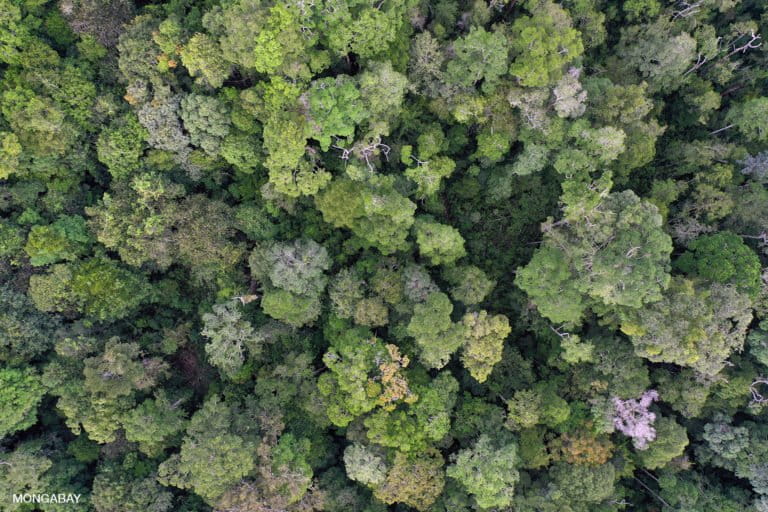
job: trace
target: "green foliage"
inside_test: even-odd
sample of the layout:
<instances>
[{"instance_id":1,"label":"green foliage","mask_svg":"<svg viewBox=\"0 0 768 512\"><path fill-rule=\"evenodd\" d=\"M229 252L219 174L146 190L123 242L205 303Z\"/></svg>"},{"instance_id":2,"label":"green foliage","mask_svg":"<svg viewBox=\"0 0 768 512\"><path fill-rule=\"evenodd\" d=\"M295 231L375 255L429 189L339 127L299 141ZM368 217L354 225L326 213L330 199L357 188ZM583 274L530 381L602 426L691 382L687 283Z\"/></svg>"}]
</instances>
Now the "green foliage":
<instances>
[{"instance_id":1,"label":"green foliage","mask_svg":"<svg viewBox=\"0 0 768 512\"><path fill-rule=\"evenodd\" d=\"M213 97L195 94L191 94L182 98L180 105L180 115L184 124L184 128L189 134L192 144L199 146L209 154L213 155L217 154L222 140L229 132L230 126L229 113L225 105Z\"/></svg>"},{"instance_id":2,"label":"green foliage","mask_svg":"<svg viewBox=\"0 0 768 512\"><path fill-rule=\"evenodd\" d=\"M588 342L582 342L579 336L575 335L569 335L561 338L561 348L563 349L562 358L567 362L573 364L583 362L594 361L594 345Z\"/></svg>"},{"instance_id":3,"label":"green foliage","mask_svg":"<svg viewBox=\"0 0 768 512\"><path fill-rule=\"evenodd\" d=\"M123 182L116 184L112 193L106 193L99 204L86 209L98 240L107 247L118 251L121 258L127 263L138 266L151 262L162 270L176 262L189 266L197 278L205 280L234 264L242 257L242 248L231 242L230 237L234 234L232 214L230 207L219 201L209 199L202 195L191 195L181 199L184 191L183 187L157 174L139 174L127 183Z\"/></svg>"},{"instance_id":4,"label":"green foliage","mask_svg":"<svg viewBox=\"0 0 768 512\"><path fill-rule=\"evenodd\" d=\"M408 410L387 408L377 410L362 421L367 429L367 437L372 442L387 447L394 448L402 452L415 452L425 450L429 445L442 439L449 432L451 412L456 401L456 394L458 390L458 383L447 371L443 371L426 386L414 386L412 395L405 397L404 402L409 403Z\"/></svg>"},{"instance_id":5,"label":"green foliage","mask_svg":"<svg viewBox=\"0 0 768 512\"><path fill-rule=\"evenodd\" d=\"M750 352L756 360L764 366L768 367L768 333L764 330L768 325L761 323L760 328L750 332L747 338Z\"/></svg>"},{"instance_id":6,"label":"green foliage","mask_svg":"<svg viewBox=\"0 0 768 512\"><path fill-rule=\"evenodd\" d=\"M763 142L768 139L768 131L765 120L768 115L768 98L761 97L749 100L731 109L726 117L728 121L736 126L744 135L748 140L756 142Z\"/></svg>"},{"instance_id":7,"label":"green foliage","mask_svg":"<svg viewBox=\"0 0 768 512\"><path fill-rule=\"evenodd\" d=\"M640 79L648 82L650 92L674 90L681 85L684 74L696 60L696 40L686 32L681 32L670 25L665 18L660 18L652 24L630 26L622 30L622 38L616 50L617 64L616 77L620 78L622 73L637 73ZM622 83L627 80L615 80Z\"/></svg>"},{"instance_id":8,"label":"green foliage","mask_svg":"<svg viewBox=\"0 0 768 512\"><path fill-rule=\"evenodd\" d=\"M373 187L366 187L345 178L332 180L329 186L318 195L315 203L318 209L323 215L324 220L336 227L346 227L363 240L366 245L375 247L386 255L409 248L406 239L409 229L413 224L416 205L389 186ZM456 241L455 234L449 227L443 226L439 233L446 233Z\"/></svg>"},{"instance_id":9,"label":"green foliage","mask_svg":"<svg viewBox=\"0 0 768 512\"><path fill-rule=\"evenodd\" d=\"M60 323L57 317L40 313L26 296L18 293L9 288L5 288L0 293L0 360L13 365L18 365L28 362L44 353L51 347L60 327Z\"/></svg>"},{"instance_id":10,"label":"green foliage","mask_svg":"<svg viewBox=\"0 0 768 512\"><path fill-rule=\"evenodd\" d=\"M8 179L12 174L16 173L19 167L19 157L22 151L22 147L16 134L7 132L1 132L0 137L0 179Z\"/></svg>"},{"instance_id":11,"label":"green foliage","mask_svg":"<svg viewBox=\"0 0 768 512\"><path fill-rule=\"evenodd\" d=\"M0 408L2 420L0 424L0 438L5 437L17 431L26 429L37 422L37 408L45 393L45 388L41 385L39 377L31 370L22 370L11 368L3 368L0 372Z\"/></svg>"},{"instance_id":12,"label":"green foliage","mask_svg":"<svg viewBox=\"0 0 768 512\"><path fill-rule=\"evenodd\" d=\"M32 90L20 87L6 90L0 96L0 110L15 134L22 148L44 156L55 156L63 154L71 143L73 138L73 126L67 121L65 112L56 105L54 101L48 97L38 95ZM16 151L14 141L6 139L4 143L4 150L12 155Z\"/></svg>"},{"instance_id":13,"label":"green foliage","mask_svg":"<svg viewBox=\"0 0 768 512\"><path fill-rule=\"evenodd\" d=\"M30 230L24 250L30 258L30 264L37 266L42 266L61 261L71 261L76 259L87 251L92 241L84 218L79 216L61 216L54 223L44 226L35 226Z\"/></svg>"},{"instance_id":14,"label":"green foliage","mask_svg":"<svg viewBox=\"0 0 768 512\"><path fill-rule=\"evenodd\" d=\"M344 460L347 476L351 479L359 482L365 485L374 487L383 483L386 477L387 467L385 461L375 450L368 446L357 444L352 444L345 449L344 454Z\"/></svg>"},{"instance_id":15,"label":"green foliage","mask_svg":"<svg viewBox=\"0 0 768 512\"><path fill-rule=\"evenodd\" d=\"M308 93L308 100L310 120L309 124L310 130L309 135L319 141L322 150L327 151L331 144L331 137L337 137L342 138L354 136L356 126L367 117L368 113L363 103L359 88L353 79L345 75L340 75L335 78L324 78L314 82Z\"/></svg>"},{"instance_id":16,"label":"green foliage","mask_svg":"<svg viewBox=\"0 0 768 512\"><path fill-rule=\"evenodd\" d=\"M670 238L661 228L662 220L655 206L640 199L630 191L609 195L586 219L556 227L544 226L546 244L528 266L520 271L517 280L518 285L529 294L545 316L556 322L576 322L584 310L578 306L587 299L609 306L624 306L639 309L643 304L659 300L669 281L669 257L672 247ZM555 278L545 285L540 278L546 273ZM562 302L570 305L565 314L557 306Z\"/></svg>"},{"instance_id":17,"label":"green foliage","mask_svg":"<svg viewBox=\"0 0 768 512\"><path fill-rule=\"evenodd\" d=\"M191 37L181 52L182 62L187 69L190 75L195 77L198 82L205 83L214 88L219 88L230 74L231 66L224 58L222 50L216 42L207 34L198 33Z\"/></svg>"},{"instance_id":18,"label":"green foliage","mask_svg":"<svg viewBox=\"0 0 768 512\"><path fill-rule=\"evenodd\" d=\"M17 258L20 254L24 244L24 232L21 227L24 223L23 213L19 218L16 223L6 220L0 221L0 234L2 237L0 240L0 255L10 264L16 265L18 262Z\"/></svg>"},{"instance_id":19,"label":"green foliage","mask_svg":"<svg viewBox=\"0 0 768 512\"><path fill-rule=\"evenodd\" d=\"M113 338L107 341L102 354L84 360L83 374L84 378L83 383L85 390L95 395L113 399L131 394L132 390L144 390L153 386L163 376L167 369L167 364L158 358L142 357L140 345L133 343L123 343L117 338Z\"/></svg>"},{"instance_id":20,"label":"green foliage","mask_svg":"<svg viewBox=\"0 0 768 512\"><path fill-rule=\"evenodd\" d=\"M652 470L664 466L673 459L682 455L685 447L688 445L688 438L686 434L686 429L670 418L662 417L653 424L656 431L656 439L650 443L647 449L642 451L638 452L640 463L645 467Z\"/></svg>"},{"instance_id":21,"label":"green foliage","mask_svg":"<svg viewBox=\"0 0 768 512\"><path fill-rule=\"evenodd\" d=\"M230 133L223 140L219 152L220 156L233 166L240 172L247 174L253 174L262 163L263 159L257 139L250 135L230 131Z\"/></svg>"},{"instance_id":22,"label":"green foliage","mask_svg":"<svg viewBox=\"0 0 768 512\"><path fill-rule=\"evenodd\" d=\"M491 292L496 284L495 282L491 280L483 270L473 265L450 267L443 272L444 278L451 284L450 293L452 298L467 305L475 305L481 303Z\"/></svg>"},{"instance_id":23,"label":"green foliage","mask_svg":"<svg viewBox=\"0 0 768 512\"><path fill-rule=\"evenodd\" d=\"M132 272L119 265L112 260L100 257L67 264L53 265L48 273L35 275L30 278L29 294L38 309L42 311L78 312L102 321L108 321L123 318L133 312L150 298L151 288L143 275Z\"/></svg>"},{"instance_id":24,"label":"green foliage","mask_svg":"<svg viewBox=\"0 0 768 512\"><path fill-rule=\"evenodd\" d=\"M315 297L301 296L282 289L275 289L265 291L261 304L265 313L272 317L295 327L299 327L312 322L320 315L320 310L321 306L319 300Z\"/></svg>"},{"instance_id":25,"label":"green foliage","mask_svg":"<svg viewBox=\"0 0 768 512\"><path fill-rule=\"evenodd\" d=\"M675 278L662 300L637 311L624 313L620 329L631 337L636 354L654 361L672 362L682 366L688 366L704 374L715 375L724 367L731 352L743 348L747 327L752 318L751 301L732 287L716 283L708 287L696 286L690 280Z\"/></svg>"},{"instance_id":26,"label":"green foliage","mask_svg":"<svg viewBox=\"0 0 768 512\"><path fill-rule=\"evenodd\" d=\"M409 3L399 0L378 6L356 0L339 5L329 1L322 2L315 15L318 25L324 30L320 42L339 57L354 53L364 59L374 59L387 53L396 43L398 38L409 33L406 27Z\"/></svg>"},{"instance_id":27,"label":"green foliage","mask_svg":"<svg viewBox=\"0 0 768 512\"><path fill-rule=\"evenodd\" d=\"M724 231L713 235L705 235L688 244L688 251L679 257L675 264L678 268L687 274L694 274L713 282L734 285L741 291L753 296L759 293L761 286L761 266L759 258L748 246L744 244L740 237L728 231Z\"/></svg>"},{"instance_id":28,"label":"green foliage","mask_svg":"<svg viewBox=\"0 0 768 512\"><path fill-rule=\"evenodd\" d=\"M454 58L449 61L445 77L451 82L463 87L473 87L482 80L482 87L484 92L492 93L500 81L500 76L507 74L508 62L507 57L509 50L507 39L502 32L488 32L482 28L473 28L466 36L459 39L453 45Z\"/></svg>"},{"instance_id":29,"label":"green foliage","mask_svg":"<svg viewBox=\"0 0 768 512\"><path fill-rule=\"evenodd\" d=\"M172 443L185 426L185 411L179 407L179 401L172 403L164 395L160 394L154 399L148 399L137 406L123 422L123 427L125 431L125 436L128 441L139 443L139 449L150 457L160 455L167 446Z\"/></svg>"},{"instance_id":30,"label":"green foliage","mask_svg":"<svg viewBox=\"0 0 768 512\"><path fill-rule=\"evenodd\" d=\"M267 154L265 165L269 171L269 180L278 192L292 197L315 194L327 184L331 175L322 169L302 159L306 151L306 133L309 129L305 117L298 110L300 97L303 91L299 86L277 77L272 77L271 81L261 87L243 91L241 97L247 105L252 104L253 113L258 115L259 120L263 123L263 134L264 148Z\"/></svg>"},{"instance_id":31,"label":"green foliage","mask_svg":"<svg viewBox=\"0 0 768 512\"><path fill-rule=\"evenodd\" d=\"M579 292L570 286L575 277L570 269L564 253L555 247L544 246L536 252L528 265L518 270L515 283L533 298L540 313L554 322L564 322L573 323L580 320L586 308L583 298Z\"/></svg>"},{"instance_id":32,"label":"green foliage","mask_svg":"<svg viewBox=\"0 0 768 512\"><path fill-rule=\"evenodd\" d=\"M390 61L370 63L369 68L359 76L359 85L361 100L366 106L368 113L367 120L369 127L367 136L372 138L376 136L390 135L391 127L401 110L408 84L408 78L394 69Z\"/></svg>"},{"instance_id":33,"label":"green foliage","mask_svg":"<svg viewBox=\"0 0 768 512\"><path fill-rule=\"evenodd\" d=\"M201 334L210 340L205 347L209 361L231 379L236 377L245 362L246 347L250 357L258 357L262 348L257 340L256 334L250 322L242 317L242 312L237 301L228 301L230 302L213 305L213 312L204 314L202 318L204 325Z\"/></svg>"},{"instance_id":34,"label":"green foliage","mask_svg":"<svg viewBox=\"0 0 768 512\"><path fill-rule=\"evenodd\" d=\"M275 243L258 246L251 255L249 262L253 276L270 284L261 302L264 313L296 327L314 321L320 315L320 294L324 291L327 281L324 271L328 269L330 262L325 248L312 240L299 239L291 243Z\"/></svg>"},{"instance_id":35,"label":"green foliage","mask_svg":"<svg viewBox=\"0 0 768 512\"><path fill-rule=\"evenodd\" d=\"M419 250L421 256L429 260L432 265L450 264L463 257L466 253L464 246L464 240L459 232L453 227L436 222L427 217L418 217L414 223L413 227L414 233Z\"/></svg>"},{"instance_id":36,"label":"green foliage","mask_svg":"<svg viewBox=\"0 0 768 512\"><path fill-rule=\"evenodd\" d=\"M17 512L122 511L445 512L498 511L533 512L768 512L768 429L765 425L768 359L768 172L764 39L768 16L762 1L455 0L150 2L119 0L0 0L0 482L1 509ZM80 494L80 503L14 503L12 494Z\"/></svg>"},{"instance_id":37,"label":"green foliage","mask_svg":"<svg viewBox=\"0 0 768 512\"><path fill-rule=\"evenodd\" d=\"M142 511L163 512L172 510L173 504L173 495L155 481L154 475L135 475L136 465L131 464L130 456L121 465L113 462L103 465L94 479L91 498L91 502L97 511L109 511L119 509L128 512L138 512Z\"/></svg>"},{"instance_id":38,"label":"green foliage","mask_svg":"<svg viewBox=\"0 0 768 512\"><path fill-rule=\"evenodd\" d=\"M311 444L307 439L297 439L290 433L281 436L272 454L272 469L275 470L289 469L294 480L290 486L280 490L281 493L288 493L287 502L291 504L299 501L306 492L310 485L313 473L312 469L307 461Z\"/></svg>"},{"instance_id":39,"label":"green foliage","mask_svg":"<svg viewBox=\"0 0 768 512\"><path fill-rule=\"evenodd\" d=\"M0 465L0 489L6 496L11 496L15 493L34 492L43 492L47 483L45 474L53 465L53 461L43 453L39 442L33 441L20 444L10 453L3 453L2 458L4 464ZM29 508L22 504L15 504L11 503L5 507L13 512L20 511L26 512Z\"/></svg>"},{"instance_id":40,"label":"green foliage","mask_svg":"<svg viewBox=\"0 0 768 512\"><path fill-rule=\"evenodd\" d=\"M392 466L388 472L385 482L374 490L374 495L384 503L391 504L398 502L411 506L420 511L424 511L433 504L442 491L445 484L445 480L442 468L443 464L443 458L436 449L421 453L407 455L401 452L396 452Z\"/></svg>"},{"instance_id":41,"label":"green foliage","mask_svg":"<svg viewBox=\"0 0 768 512\"><path fill-rule=\"evenodd\" d=\"M501 361L504 341L511 331L507 317L503 315L489 316L486 310L478 312L467 313L461 320L466 329L466 340L462 350L461 360L464 366L477 382L484 382L490 374L495 364Z\"/></svg>"},{"instance_id":42,"label":"green foliage","mask_svg":"<svg viewBox=\"0 0 768 512\"><path fill-rule=\"evenodd\" d=\"M304 43L301 32L298 26L300 22L299 17L295 10L290 10L285 6L279 4L269 9L269 15L262 26L254 42L253 57L254 57L253 66L259 72L271 74L280 69L289 70L289 65L301 59Z\"/></svg>"},{"instance_id":43,"label":"green foliage","mask_svg":"<svg viewBox=\"0 0 768 512\"><path fill-rule=\"evenodd\" d=\"M504 424L505 413L502 408L494 404L490 404L481 398L472 396L465 392L458 405L455 412L454 420L452 424L451 434L464 444L475 438L479 432L495 436L500 430Z\"/></svg>"},{"instance_id":44,"label":"green foliage","mask_svg":"<svg viewBox=\"0 0 768 512\"><path fill-rule=\"evenodd\" d=\"M735 512L750 507L745 497L739 493L729 493L717 479L693 472L678 473L673 471L665 471L659 480L660 496L672 506L692 508L708 512L722 511Z\"/></svg>"},{"instance_id":45,"label":"green foliage","mask_svg":"<svg viewBox=\"0 0 768 512\"><path fill-rule=\"evenodd\" d=\"M473 447L459 451L454 463L446 469L447 476L458 480L469 493L473 495L478 505L482 509L505 507L511 504L515 485L519 479L519 474L516 468L518 463L517 446L512 443L499 447L495 447L489 436L483 435L477 441Z\"/></svg>"},{"instance_id":46,"label":"green foliage","mask_svg":"<svg viewBox=\"0 0 768 512\"><path fill-rule=\"evenodd\" d=\"M406 169L404 174L417 184L417 195L424 197L432 197L438 192L443 179L449 177L453 172L456 165L454 161L446 157L434 157L430 161L424 162L418 161L416 167Z\"/></svg>"},{"instance_id":47,"label":"green foliage","mask_svg":"<svg viewBox=\"0 0 768 512\"><path fill-rule=\"evenodd\" d=\"M127 115L112 122L110 126L100 133L96 148L99 161L106 165L111 175L117 179L124 178L140 168L140 158L144 150L143 141L148 138L148 133L134 115Z\"/></svg>"},{"instance_id":48,"label":"green foliage","mask_svg":"<svg viewBox=\"0 0 768 512\"><path fill-rule=\"evenodd\" d=\"M453 306L447 296L439 291L429 295L425 302L414 306L414 313L406 329L407 333L414 338L421 351L420 359L424 365L430 368L441 368L447 364L451 356L464 342L464 329L462 325L451 322L450 316Z\"/></svg>"},{"instance_id":49,"label":"green foliage","mask_svg":"<svg viewBox=\"0 0 768 512\"><path fill-rule=\"evenodd\" d=\"M254 467L253 442L238 435L228 432L233 413L227 404L216 397L212 397L193 415L186 430L186 434L179 453L165 460L158 469L158 480L161 484L190 489L208 501L213 501L250 472Z\"/></svg>"},{"instance_id":50,"label":"green foliage","mask_svg":"<svg viewBox=\"0 0 768 512\"><path fill-rule=\"evenodd\" d=\"M556 502L563 504L571 504L575 506L600 503L610 497L614 491L614 481L616 477L616 469L610 463L597 466L575 465L560 463L552 468L551 476L552 484L555 488L558 496Z\"/></svg>"},{"instance_id":51,"label":"green foliage","mask_svg":"<svg viewBox=\"0 0 768 512\"><path fill-rule=\"evenodd\" d=\"M507 401L508 412L507 427L514 431L525 429L529 429L540 423L541 417L542 395L534 390L521 390L515 392L514 396Z\"/></svg>"},{"instance_id":52,"label":"green foliage","mask_svg":"<svg viewBox=\"0 0 768 512\"><path fill-rule=\"evenodd\" d=\"M26 25L22 24L22 12L20 6L16 5L9 1L4 1L2 5L3 16L1 23L3 36L0 40L0 56L4 63L12 64L16 64L20 63L21 51L26 42L24 38L30 38L29 29Z\"/></svg>"},{"instance_id":53,"label":"green foliage","mask_svg":"<svg viewBox=\"0 0 768 512\"><path fill-rule=\"evenodd\" d=\"M301 295L318 295L324 290L327 280L323 272L328 269L330 262L326 249L312 240L298 239L291 243L275 243L255 249L251 256L249 261L252 273L256 277L263 280L268 280L273 286Z\"/></svg>"},{"instance_id":54,"label":"green foliage","mask_svg":"<svg viewBox=\"0 0 768 512\"><path fill-rule=\"evenodd\" d=\"M376 407L377 388L369 382L369 374L373 374L377 369L376 359L383 359L386 350L381 340L371 336L365 329L357 328L338 333L331 339L332 345L323 357L323 361L330 370L319 377L318 386L321 393L326 399L326 410L328 417L333 424L344 427L357 416L370 411Z\"/></svg>"},{"instance_id":55,"label":"green foliage","mask_svg":"<svg viewBox=\"0 0 768 512\"><path fill-rule=\"evenodd\" d=\"M652 18L658 15L661 6L657 0L629 0L623 4L622 8L626 14L627 18L631 20L635 20L641 18Z\"/></svg>"},{"instance_id":56,"label":"green foliage","mask_svg":"<svg viewBox=\"0 0 768 512\"><path fill-rule=\"evenodd\" d=\"M204 17L203 23L217 38L221 49L213 48L202 54L212 59L220 56L222 63L217 65L221 67L224 62L271 75L286 75L292 78L306 77L307 49L315 38L300 29L302 21L299 10L283 4L267 5L251 0L243 0L227 6L226 9L209 11ZM208 60L203 60L192 66L209 69ZM226 78L223 69L211 76ZM217 78L208 82L216 88ZM204 42L196 42L195 48L199 48ZM204 43L208 47L213 46L213 41Z\"/></svg>"},{"instance_id":57,"label":"green foliage","mask_svg":"<svg viewBox=\"0 0 768 512\"><path fill-rule=\"evenodd\" d=\"M702 436L707 443L709 448L718 455L726 459L734 459L749 446L749 430L744 427L735 427L731 425L731 420L721 415L714 417L714 423L709 423L704 426L704 431Z\"/></svg>"},{"instance_id":58,"label":"green foliage","mask_svg":"<svg viewBox=\"0 0 768 512\"><path fill-rule=\"evenodd\" d=\"M510 74L518 79L520 84L527 87L540 87L554 84L562 75L565 65L582 55L583 47L579 32L571 27L571 23L567 13L553 3L532 16L521 16L516 18L511 28L511 51L515 57L509 69Z\"/></svg>"}]
</instances>

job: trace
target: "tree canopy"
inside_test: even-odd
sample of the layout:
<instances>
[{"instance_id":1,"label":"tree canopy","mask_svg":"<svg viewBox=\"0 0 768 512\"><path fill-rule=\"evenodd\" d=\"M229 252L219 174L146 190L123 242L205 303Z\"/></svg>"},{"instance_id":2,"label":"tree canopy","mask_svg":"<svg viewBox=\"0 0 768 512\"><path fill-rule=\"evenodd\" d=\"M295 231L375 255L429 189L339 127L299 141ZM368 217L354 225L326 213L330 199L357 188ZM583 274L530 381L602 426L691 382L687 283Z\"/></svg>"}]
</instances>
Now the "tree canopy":
<instances>
[{"instance_id":1,"label":"tree canopy","mask_svg":"<svg viewBox=\"0 0 768 512\"><path fill-rule=\"evenodd\" d=\"M0 509L15 512L676 512L768 512L768 44L768 2L760 0L226 0L0 0ZM55 502L50 496L80 496L77 504ZM42 503L16 502L19 494Z\"/></svg>"}]
</instances>

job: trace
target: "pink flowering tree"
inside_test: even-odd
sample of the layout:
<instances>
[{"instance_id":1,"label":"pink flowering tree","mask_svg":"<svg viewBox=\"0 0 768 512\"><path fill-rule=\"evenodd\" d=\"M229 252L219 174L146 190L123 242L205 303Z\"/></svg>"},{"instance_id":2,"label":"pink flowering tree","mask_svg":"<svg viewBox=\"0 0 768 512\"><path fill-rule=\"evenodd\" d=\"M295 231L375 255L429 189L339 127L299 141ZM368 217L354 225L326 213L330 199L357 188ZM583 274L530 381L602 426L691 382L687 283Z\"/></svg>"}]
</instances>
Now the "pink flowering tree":
<instances>
[{"instance_id":1,"label":"pink flowering tree","mask_svg":"<svg viewBox=\"0 0 768 512\"><path fill-rule=\"evenodd\" d=\"M649 442L654 440L656 436L656 431L652 425L656 418L655 414L649 411L649 408L653 402L657 401L659 397L658 392L654 390L648 390L643 393L639 400L632 399L624 400L614 397L613 400L615 411L613 418L613 423L615 428L624 434L632 438L634 447L639 450L646 450Z\"/></svg>"}]
</instances>

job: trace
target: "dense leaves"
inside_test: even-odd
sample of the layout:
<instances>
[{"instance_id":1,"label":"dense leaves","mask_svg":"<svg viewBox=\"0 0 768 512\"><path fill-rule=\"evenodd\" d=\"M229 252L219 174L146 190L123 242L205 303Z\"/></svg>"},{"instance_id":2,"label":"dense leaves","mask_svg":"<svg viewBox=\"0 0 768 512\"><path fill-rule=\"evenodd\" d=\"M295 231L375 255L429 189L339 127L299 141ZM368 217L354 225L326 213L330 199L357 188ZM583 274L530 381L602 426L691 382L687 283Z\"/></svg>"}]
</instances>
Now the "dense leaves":
<instances>
[{"instance_id":1,"label":"dense leaves","mask_svg":"<svg viewBox=\"0 0 768 512\"><path fill-rule=\"evenodd\" d=\"M768 3L759 0L562 0L248 0L206 1L60 0L56 2L0 0L0 510L53 512L406 512L768 512L768 58ZM15 503L12 495L50 493L80 495L80 503Z\"/></svg>"}]
</instances>

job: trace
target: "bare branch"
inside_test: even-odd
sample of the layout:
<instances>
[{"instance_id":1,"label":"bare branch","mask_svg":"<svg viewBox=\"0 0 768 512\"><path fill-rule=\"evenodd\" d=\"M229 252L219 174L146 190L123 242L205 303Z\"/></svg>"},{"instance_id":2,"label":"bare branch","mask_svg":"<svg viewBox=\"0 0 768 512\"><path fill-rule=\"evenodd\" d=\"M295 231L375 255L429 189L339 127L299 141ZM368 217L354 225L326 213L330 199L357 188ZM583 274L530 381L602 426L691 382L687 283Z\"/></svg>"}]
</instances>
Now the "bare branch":
<instances>
[{"instance_id":1,"label":"bare branch","mask_svg":"<svg viewBox=\"0 0 768 512\"><path fill-rule=\"evenodd\" d=\"M686 2L682 1L680 4L681 9L673 13L673 20L681 18L686 18L699 12L702 2L700 1L693 3Z\"/></svg>"},{"instance_id":2,"label":"bare branch","mask_svg":"<svg viewBox=\"0 0 768 512\"><path fill-rule=\"evenodd\" d=\"M696 64L685 72L682 76L686 76L689 74L698 70L699 69L708 62L707 56L703 56L700 52L698 55Z\"/></svg>"},{"instance_id":3,"label":"bare branch","mask_svg":"<svg viewBox=\"0 0 768 512\"><path fill-rule=\"evenodd\" d=\"M762 38L759 34L757 35L752 31L750 34L751 39L745 44L736 48L735 44L735 40L733 44L734 48L731 52L726 55L729 57L739 52L744 53L751 49L755 49L760 47L763 43L754 44ZM737 41L745 35L741 35L736 41Z\"/></svg>"},{"instance_id":4,"label":"bare branch","mask_svg":"<svg viewBox=\"0 0 768 512\"><path fill-rule=\"evenodd\" d=\"M768 378L764 377L758 377L755 381L751 383L749 389L752 396L751 404L763 404L768 403L768 399L761 393L757 386L761 385L768 386Z\"/></svg>"},{"instance_id":5,"label":"bare branch","mask_svg":"<svg viewBox=\"0 0 768 512\"><path fill-rule=\"evenodd\" d=\"M731 128L735 126L734 124L731 124L724 127L714 131L710 132L710 135L714 135L718 133L722 132Z\"/></svg>"}]
</instances>

